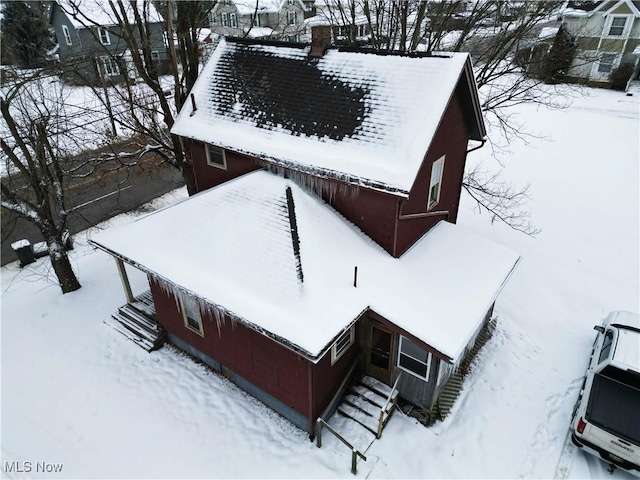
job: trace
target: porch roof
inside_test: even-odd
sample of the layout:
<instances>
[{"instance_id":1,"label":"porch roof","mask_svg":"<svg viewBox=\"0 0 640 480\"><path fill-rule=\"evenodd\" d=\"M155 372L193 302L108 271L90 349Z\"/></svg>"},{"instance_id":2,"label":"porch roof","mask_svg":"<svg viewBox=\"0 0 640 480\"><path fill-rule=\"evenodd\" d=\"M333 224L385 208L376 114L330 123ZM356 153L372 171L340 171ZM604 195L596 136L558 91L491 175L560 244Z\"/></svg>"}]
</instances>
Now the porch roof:
<instances>
[{"instance_id":1,"label":"porch roof","mask_svg":"<svg viewBox=\"0 0 640 480\"><path fill-rule=\"evenodd\" d=\"M195 295L204 304L229 314L249 326L295 349L314 360L318 360L338 336L369 308L454 361L458 358L518 261L518 254L456 225L441 222L399 259L395 259L320 199L292 181L264 171L257 171L196 195L178 204L143 217L129 224L112 228L92 237L91 243L191 295ZM357 287L354 287L354 269L358 266ZM212 327L205 322L205 334Z\"/></svg>"}]
</instances>

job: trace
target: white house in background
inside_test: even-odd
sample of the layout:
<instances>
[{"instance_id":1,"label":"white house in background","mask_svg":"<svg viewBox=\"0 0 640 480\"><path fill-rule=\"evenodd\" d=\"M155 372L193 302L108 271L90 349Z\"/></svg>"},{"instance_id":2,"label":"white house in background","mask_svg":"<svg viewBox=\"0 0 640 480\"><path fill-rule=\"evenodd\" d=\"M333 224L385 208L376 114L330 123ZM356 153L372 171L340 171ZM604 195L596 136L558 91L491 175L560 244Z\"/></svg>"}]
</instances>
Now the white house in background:
<instances>
[{"instance_id":1,"label":"white house in background","mask_svg":"<svg viewBox=\"0 0 640 480\"><path fill-rule=\"evenodd\" d=\"M622 65L628 64L634 68L630 74L630 79L638 79L638 45L640 45L640 1L624 0L606 1L597 4L588 6L569 2L568 7L563 13L563 24L567 30L577 41L577 53L569 72L569 76L592 83L601 84L610 84L612 72Z\"/></svg>"},{"instance_id":2,"label":"white house in background","mask_svg":"<svg viewBox=\"0 0 640 480\"><path fill-rule=\"evenodd\" d=\"M305 0L219 0L211 11L210 18L210 24L212 32L225 36L294 41L307 41L306 25L305 20L315 15L314 1Z\"/></svg>"}]
</instances>

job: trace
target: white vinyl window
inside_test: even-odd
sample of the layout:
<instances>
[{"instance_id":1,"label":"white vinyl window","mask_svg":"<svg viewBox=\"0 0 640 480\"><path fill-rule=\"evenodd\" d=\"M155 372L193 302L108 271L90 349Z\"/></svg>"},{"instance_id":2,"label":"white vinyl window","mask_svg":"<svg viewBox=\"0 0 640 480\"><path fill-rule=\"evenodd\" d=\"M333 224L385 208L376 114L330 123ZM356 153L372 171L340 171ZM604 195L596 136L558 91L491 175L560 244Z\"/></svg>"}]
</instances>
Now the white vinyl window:
<instances>
[{"instance_id":1,"label":"white vinyl window","mask_svg":"<svg viewBox=\"0 0 640 480\"><path fill-rule=\"evenodd\" d=\"M62 25L62 29L66 44L68 45L72 45L72 41L69 29L68 28L66 25Z\"/></svg>"},{"instance_id":2,"label":"white vinyl window","mask_svg":"<svg viewBox=\"0 0 640 480\"><path fill-rule=\"evenodd\" d=\"M110 39L109 32L106 28L102 27L98 27L98 31L100 40L103 45L109 45L111 44Z\"/></svg>"},{"instance_id":3,"label":"white vinyl window","mask_svg":"<svg viewBox=\"0 0 640 480\"><path fill-rule=\"evenodd\" d=\"M625 17L613 17L611 23L608 34L610 36L622 36L624 32L625 27L627 18Z\"/></svg>"},{"instance_id":4,"label":"white vinyl window","mask_svg":"<svg viewBox=\"0 0 640 480\"><path fill-rule=\"evenodd\" d=\"M432 166L427 207L428 210L432 208L437 205L440 199L442 179L443 175L445 157L443 156L434 162Z\"/></svg>"},{"instance_id":5,"label":"white vinyl window","mask_svg":"<svg viewBox=\"0 0 640 480\"><path fill-rule=\"evenodd\" d=\"M207 162L209 165L226 170L227 167L225 150L222 148L213 145L207 144L206 148Z\"/></svg>"},{"instance_id":6,"label":"white vinyl window","mask_svg":"<svg viewBox=\"0 0 640 480\"><path fill-rule=\"evenodd\" d=\"M101 72L103 76L115 76L120 74L119 68L117 63L114 58L107 56L103 56L105 57L100 57L100 66Z\"/></svg>"},{"instance_id":7,"label":"white vinyl window","mask_svg":"<svg viewBox=\"0 0 640 480\"><path fill-rule=\"evenodd\" d=\"M345 331L336 341L333 345L331 349L331 361L332 365L345 353L354 342L355 338L355 329L353 325L349 330Z\"/></svg>"},{"instance_id":8,"label":"white vinyl window","mask_svg":"<svg viewBox=\"0 0 640 480\"><path fill-rule=\"evenodd\" d=\"M225 27L229 26L229 14L227 13L221 13L221 23L223 27Z\"/></svg>"},{"instance_id":9,"label":"white vinyl window","mask_svg":"<svg viewBox=\"0 0 640 480\"><path fill-rule=\"evenodd\" d=\"M296 25L297 23L297 12L293 11L294 12L289 11L291 12L287 12L287 24L290 25Z\"/></svg>"},{"instance_id":10,"label":"white vinyl window","mask_svg":"<svg viewBox=\"0 0 640 480\"><path fill-rule=\"evenodd\" d=\"M400 341L397 364L403 370L423 380L428 381L431 361L431 353L423 349L404 337L400 336Z\"/></svg>"},{"instance_id":11,"label":"white vinyl window","mask_svg":"<svg viewBox=\"0 0 640 480\"><path fill-rule=\"evenodd\" d=\"M157 51L152 51L150 52L151 56L151 59L156 61L160 59L159 52Z\"/></svg>"},{"instance_id":12,"label":"white vinyl window","mask_svg":"<svg viewBox=\"0 0 640 480\"><path fill-rule=\"evenodd\" d=\"M182 299L182 310L184 322L186 327L202 336L204 336L202 325L202 321L198 305L196 301L190 297Z\"/></svg>"},{"instance_id":13,"label":"white vinyl window","mask_svg":"<svg viewBox=\"0 0 640 480\"><path fill-rule=\"evenodd\" d=\"M230 13L229 16L229 26L235 28L239 27L238 26L236 13Z\"/></svg>"},{"instance_id":14,"label":"white vinyl window","mask_svg":"<svg viewBox=\"0 0 640 480\"><path fill-rule=\"evenodd\" d=\"M613 65L616 55L609 53L603 53L600 57L598 68L598 73L609 73L613 70Z\"/></svg>"}]
</instances>

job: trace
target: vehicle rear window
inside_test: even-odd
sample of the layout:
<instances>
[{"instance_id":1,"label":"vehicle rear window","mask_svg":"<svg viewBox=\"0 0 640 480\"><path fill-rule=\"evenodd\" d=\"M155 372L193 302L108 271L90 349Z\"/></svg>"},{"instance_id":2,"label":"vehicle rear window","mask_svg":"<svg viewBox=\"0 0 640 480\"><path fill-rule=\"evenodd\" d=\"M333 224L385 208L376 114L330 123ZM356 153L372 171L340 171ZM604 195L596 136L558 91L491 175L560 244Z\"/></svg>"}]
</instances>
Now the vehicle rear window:
<instances>
[{"instance_id":1,"label":"vehicle rear window","mask_svg":"<svg viewBox=\"0 0 640 480\"><path fill-rule=\"evenodd\" d=\"M611 433L634 443L640 446L640 390L600 374L595 374L586 414L587 420Z\"/></svg>"}]
</instances>

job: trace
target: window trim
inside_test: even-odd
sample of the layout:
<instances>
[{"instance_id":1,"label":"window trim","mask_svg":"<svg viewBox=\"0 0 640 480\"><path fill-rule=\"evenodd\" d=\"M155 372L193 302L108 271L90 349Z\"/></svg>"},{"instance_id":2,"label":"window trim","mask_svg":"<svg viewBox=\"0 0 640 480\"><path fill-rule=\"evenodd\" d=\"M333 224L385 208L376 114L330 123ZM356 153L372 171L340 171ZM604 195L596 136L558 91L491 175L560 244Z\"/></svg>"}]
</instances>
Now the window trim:
<instances>
[{"instance_id":1,"label":"window trim","mask_svg":"<svg viewBox=\"0 0 640 480\"><path fill-rule=\"evenodd\" d=\"M158 51L157 50L153 50L150 52L151 58L152 60L156 61L160 60L160 56Z\"/></svg>"},{"instance_id":2,"label":"window trim","mask_svg":"<svg viewBox=\"0 0 640 480\"><path fill-rule=\"evenodd\" d=\"M295 11L287 11L287 25L289 26L293 25L297 25L297 12Z\"/></svg>"},{"instance_id":3,"label":"window trim","mask_svg":"<svg viewBox=\"0 0 640 480\"><path fill-rule=\"evenodd\" d=\"M205 148L207 163L209 165L223 170L227 170L226 150L223 148L212 144L206 143ZM215 148L220 149L222 155L223 163L222 165L211 161L210 148Z\"/></svg>"},{"instance_id":4,"label":"window trim","mask_svg":"<svg viewBox=\"0 0 640 480\"><path fill-rule=\"evenodd\" d=\"M192 297L188 297L187 301L193 302L193 308L198 318L193 318L199 326L199 331L190 325L188 321L187 310L185 307L185 299L181 299L181 310L185 327L190 331L204 337L204 332L202 318L198 302Z\"/></svg>"},{"instance_id":5,"label":"window trim","mask_svg":"<svg viewBox=\"0 0 640 480\"><path fill-rule=\"evenodd\" d=\"M396 363L399 368L404 371L426 382L429 382L430 373L432 362L432 354L427 350L423 349L412 342L407 338L401 335L400 336L398 346L398 351ZM419 363L426 365L426 372L424 378L417 373L405 367L400 364L401 354ZM410 343L423 350L427 353L427 359L426 363L418 359L407 353L403 353L402 349L402 345L405 340Z\"/></svg>"},{"instance_id":6,"label":"window trim","mask_svg":"<svg viewBox=\"0 0 640 480\"><path fill-rule=\"evenodd\" d=\"M116 76L121 75L120 67L115 59L109 56L99 56L100 64L100 74L104 77L112 77ZM106 67L108 62L110 66L111 72L108 72Z\"/></svg>"},{"instance_id":7,"label":"window trim","mask_svg":"<svg viewBox=\"0 0 640 480\"><path fill-rule=\"evenodd\" d=\"M236 13L232 12L230 12L229 15L229 26L232 28L238 28L237 15Z\"/></svg>"},{"instance_id":8,"label":"window trim","mask_svg":"<svg viewBox=\"0 0 640 480\"><path fill-rule=\"evenodd\" d=\"M228 27L229 25L229 14L228 12L224 12L220 14L221 18L221 25L224 27Z\"/></svg>"},{"instance_id":9,"label":"window trim","mask_svg":"<svg viewBox=\"0 0 640 480\"><path fill-rule=\"evenodd\" d=\"M355 342L355 327L353 324L351 327L340 335L333 344L331 348L331 365L335 364L350 348ZM338 352L338 343L348 335L349 337L348 342L343 345Z\"/></svg>"},{"instance_id":10,"label":"window trim","mask_svg":"<svg viewBox=\"0 0 640 480\"><path fill-rule=\"evenodd\" d=\"M604 36L612 38L622 38L628 36L629 30L630 30L629 25L633 23L628 21L633 16L622 14L620 15L611 15L607 20L604 31ZM613 24L616 19L623 19L625 23L624 24L620 33L618 34L613 34L612 31L613 28L620 28L618 27L614 27Z\"/></svg>"},{"instance_id":11,"label":"window trim","mask_svg":"<svg viewBox=\"0 0 640 480\"><path fill-rule=\"evenodd\" d=\"M610 52L602 52L598 60L597 73L602 74L610 74L614 69L615 61L616 63L617 54ZM604 57L611 58L611 63L603 63ZM603 70L601 66L608 66L608 70Z\"/></svg>"},{"instance_id":12,"label":"window trim","mask_svg":"<svg viewBox=\"0 0 640 480\"><path fill-rule=\"evenodd\" d=\"M429 211L439 204L441 196L442 188L442 183L444 174L445 154L443 156L434 161L431 168L431 172L430 176L428 193L427 204L427 211ZM441 165L439 175L437 181L434 182L434 172L437 165ZM432 199L432 189L437 185L438 187L437 193L435 199Z\"/></svg>"},{"instance_id":13,"label":"window trim","mask_svg":"<svg viewBox=\"0 0 640 480\"><path fill-rule=\"evenodd\" d=\"M110 37L108 29L105 27L98 27L98 34L100 41L102 45L111 45Z\"/></svg>"},{"instance_id":14,"label":"window trim","mask_svg":"<svg viewBox=\"0 0 640 480\"><path fill-rule=\"evenodd\" d=\"M70 46L73 45L72 39L70 33L70 31L67 25L61 25L63 33L63 35L65 39L66 45Z\"/></svg>"}]
</instances>

